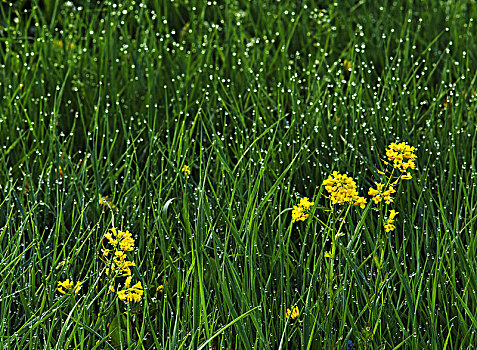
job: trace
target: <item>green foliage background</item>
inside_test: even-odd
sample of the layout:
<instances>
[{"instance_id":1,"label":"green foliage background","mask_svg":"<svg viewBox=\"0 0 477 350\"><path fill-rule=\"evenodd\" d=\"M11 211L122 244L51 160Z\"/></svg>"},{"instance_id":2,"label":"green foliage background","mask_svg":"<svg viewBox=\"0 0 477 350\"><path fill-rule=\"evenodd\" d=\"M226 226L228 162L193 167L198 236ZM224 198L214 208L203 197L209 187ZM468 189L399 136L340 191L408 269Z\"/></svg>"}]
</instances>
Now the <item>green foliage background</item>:
<instances>
[{"instance_id":1,"label":"green foliage background","mask_svg":"<svg viewBox=\"0 0 477 350\"><path fill-rule=\"evenodd\" d=\"M477 5L468 1L344 1L335 3L322 1L64 1L1 2L0 12L0 339L0 349L221 349L345 349L351 339L356 349L468 349L476 343L477 312L476 233L476 41ZM401 187L394 205L399 214L397 228L383 243L387 249L382 262L374 260L381 228L377 215L369 210L352 210L336 257L336 293L327 293L324 254L332 242L318 220L291 224L291 208L304 195L326 207L320 183L334 170L354 176L363 196L379 177L377 166L387 144L402 140L416 147L418 169L413 180ZM133 232L137 247L135 276L147 288L145 298L126 315L123 304L114 301L106 313L98 314L100 302L107 296L100 253L102 236L112 226ZM77 298L63 298L55 289L65 278L84 281ZM298 305L302 322L287 322L285 309ZM118 209L112 211L98 205L98 194L109 195ZM192 168L188 179L179 171L185 163ZM324 221L328 214L315 212Z\"/></svg>"}]
</instances>

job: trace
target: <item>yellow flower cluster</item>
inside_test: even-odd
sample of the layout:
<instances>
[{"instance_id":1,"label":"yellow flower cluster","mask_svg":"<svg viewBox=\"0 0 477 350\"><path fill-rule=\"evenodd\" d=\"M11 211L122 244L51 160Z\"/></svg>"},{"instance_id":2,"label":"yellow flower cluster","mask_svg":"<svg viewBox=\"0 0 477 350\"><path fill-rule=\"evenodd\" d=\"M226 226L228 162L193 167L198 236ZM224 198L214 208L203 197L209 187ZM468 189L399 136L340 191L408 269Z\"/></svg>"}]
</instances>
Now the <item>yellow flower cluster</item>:
<instances>
[{"instance_id":1,"label":"yellow flower cluster","mask_svg":"<svg viewBox=\"0 0 477 350\"><path fill-rule=\"evenodd\" d=\"M392 163L394 168L399 169L403 173L407 172L406 174L402 176L403 179L408 180L412 179L412 175L408 171L408 169L416 169L415 159L418 157L414 154L415 148L412 146L408 145L404 142L398 143L393 143L390 144L386 150L386 155L388 160Z\"/></svg>"},{"instance_id":2,"label":"yellow flower cluster","mask_svg":"<svg viewBox=\"0 0 477 350\"><path fill-rule=\"evenodd\" d=\"M309 214L309 210L314 204L314 202L310 202L308 198L304 196L300 201L298 205L293 207L294 208L292 212L292 220L293 222L300 221L305 221L307 217L308 218Z\"/></svg>"},{"instance_id":3,"label":"yellow flower cluster","mask_svg":"<svg viewBox=\"0 0 477 350\"><path fill-rule=\"evenodd\" d=\"M333 205L336 204L352 203L353 204L364 208L366 204L366 198L358 196L357 187L356 183L353 178L349 177L345 174L340 174L335 170L323 183L327 192L330 193L330 198Z\"/></svg>"},{"instance_id":4,"label":"yellow flower cluster","mask_svg":"<svg viewBox=\"0 0 477 350\"><path fill-rule=\"evenodd\" d=\"M384 191L384 189L385 185L381 183L375 183L376 185L376 189L372 188L369 188L368 194L373 197L374 204L378 204L381 200L384 200L386 204L390 204L393 200L394 199L390 196L397 191L391 186L389 186L389 189Z\"/></svg>"},{"instance_id":5,"label":"yellow flower cluster","mask_svg":"<svg viewBox=\"0 0 477 350\"><path fill-rule=\"evenodd\" d=\"M53 45L58 48L63 49L64 46L67 49L65 50L70 50L74 49L74 44L69 42L63 42L62 40L54 39L53 40Z\"/></svg>"},{"instance_id":6,"label":"yellow flower cluster","mask_svg":"<svg viewBox=\"0 0 477 350\"><path fill-rule=\"evenodd\" d=\"M132 278L132 276L128 276L125 282L124 289L121 290L117 292L119 299L124 300L136 302L140 301L144 293L143 288L140 281L135 284L132 286L130 286Z\"/></svg>"},{"instance_id":7,"label":"yellow flower cluster","mask_svg":"<svg viewBox=\"0 0 477 350\"><path fill-rule=\"evenodd\" d=\"M119 277L128 276L123 289L117 292L119 298L128 302L131 301L137 302L141 300L143 293L143 288L140 281L135 284L131 287L132 275L130 267L136 266L134 262L128 260L126 252L134 250L134 240L131 233L128 230L122 231L115 228L112 228L104 235L113 249L107 249L103 247L102 251L106 268L107 275L112 275L114 278ZM109 289L111 292L115 292L114 287L110 285Z\"/></svg>"},{"instance_id":8,"label":"yellow flower cluster","mask_svg":"<svg viewBox=\"0 0 477 350\"><path fill-rule=\"evenodd\" d=\"M287 308L286 316L287 320L289 317L291 321L296 321L298 319L299 315L299 309L296 305L293 309L294 310L291 310Z\"/></svg>"},{"instance_id":9,"label":"yellow flower cluster","mask_svg":"<svg viewBox=\"0 0 477 350\"><path fill-rule=\"evenodd\" d=\"M191 173L191 171L189 166L187 165L183 165L182 169L181 170L181 171L187 178Z\"/></svg>"},{"instance_id":10,"label":"yellow flower cluster","mask_svg":"<svg viewBox=\"0 0 477 350\"><path fill-rule=\"evenodd\" d=\"M74 290L74 294L76 295L79 291L81 287L81 282L77 281L76 286L75 284L74 289L73 288L74 283L73 280L66 279L65 281L61 282L59 280L58 284L58 288L57 288L60 293L65 294L71 290L72 289Z\"/></svg>"},{"instance_id":11,"label":"yellow flower cluster","mask_svg":"<svg viewBox=\"0 0 477 350\"><path fill-rule=\"evenodd\" d=\"M118 250L114 252L114 256L110 259L105 272L109 275L122 276L129 276L132 274L130 268L131 267L135 266L135 263L127 260L127 256L122 250ZM110 255L104 249L103 254Z\"/></svg>"},{"instance_id":12,"label":"yellow flower cluster","mask_svg":"<svg viewBox=\"0 0 477 350\"><path fill-rule=\"evenodd\" d=\"M113 209L115 209L115 205L113 204L111 199L107 196L102 196L100 193L99 196L99 205L107 207Z\"/></svg>"},{"instance_id":13,"label":"yellow flower cluster","mask_svg":"<svg viewBox=\"0 0 477 350\"><path fill-rule=\"evenodd\" d=\"M395 210L390 210L388 219L384 225L385 232L389 232L395 230L394 219L394 217L400 212L396 212Z\"/></svg>"},{"instance_id":14,"label":"yellow flower cluster","mask_svg":"<svg viewBox=\"0 0 477 350\"><path fill-rule=\"evenodd\" d=\"M105 235L105 237L109 242L116 250L119 249L123 251L132 251L134 248L134 241L131 234L127 229L125 232L118 230L115 228L111 228ZM119 243L119 248L118 246Z\"/></svg>"}]
</instances>

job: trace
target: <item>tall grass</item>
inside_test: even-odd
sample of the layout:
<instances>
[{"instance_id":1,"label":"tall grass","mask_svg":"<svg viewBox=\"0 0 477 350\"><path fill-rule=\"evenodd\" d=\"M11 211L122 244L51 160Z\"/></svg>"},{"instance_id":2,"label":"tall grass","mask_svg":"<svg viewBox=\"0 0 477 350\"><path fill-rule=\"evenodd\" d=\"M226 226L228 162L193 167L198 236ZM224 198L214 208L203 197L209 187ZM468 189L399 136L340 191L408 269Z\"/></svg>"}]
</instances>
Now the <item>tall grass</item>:
<instances>
[{"instance_id":1,"label":"tall grass","mask_svg":"<svg viewBox=\"0 0 477 350\"><path fill-rule=\"evenodd\" d=\"M473 349L477 324L476 223L476 142L477 132L475 19L477 8L467 1L385 2L378 5L366 2L222 1L46 1L4 2L0 8L0 296L0 349L347 349L350 340L356 349ZM350 210L338 240L330 277L328 253L334 241L326 228L328 212L313 208L314 217L292 224L292 208L305 195L319 207L330 207L322 183L334 169L355 178L361 196L380 179L379 168L387 145L400 140L416 147L417 165L413 180L402 184L393 206L399 213L396 230L384 236L380 217L371 207ZM128 305L109 292L102 252L104 234L112 227L133 232L135 244L133 277L145 287L142 302ZM57 284L67 278L83 282L77 295L58 293ZM99 205L99 195L110 197L115 208ZM285 313L297 305L300 315L295 321ZM180 171L185 164L191 167L190 176Z\"/></svg>"}]
</instances>

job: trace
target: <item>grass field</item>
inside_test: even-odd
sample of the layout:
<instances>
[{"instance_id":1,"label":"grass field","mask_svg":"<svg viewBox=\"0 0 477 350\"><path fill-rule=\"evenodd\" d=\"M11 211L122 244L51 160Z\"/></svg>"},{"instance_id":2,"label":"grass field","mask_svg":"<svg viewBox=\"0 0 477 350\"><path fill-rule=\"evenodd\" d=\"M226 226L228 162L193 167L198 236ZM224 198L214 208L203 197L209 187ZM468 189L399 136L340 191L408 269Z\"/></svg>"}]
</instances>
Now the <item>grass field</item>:
<instances>
[{"instance_id":1,"label":"grass field","mask_svg":"<svg viewBox=\"0 0 477 350\"><path fill-rule=\"evenodd\" d=\"M0 349L307 349L469 349L477 346L477 89L476 4L469 1L343 1L233 0L68 1L2 1L0 12Z\"/></svg>"}]
</instances>

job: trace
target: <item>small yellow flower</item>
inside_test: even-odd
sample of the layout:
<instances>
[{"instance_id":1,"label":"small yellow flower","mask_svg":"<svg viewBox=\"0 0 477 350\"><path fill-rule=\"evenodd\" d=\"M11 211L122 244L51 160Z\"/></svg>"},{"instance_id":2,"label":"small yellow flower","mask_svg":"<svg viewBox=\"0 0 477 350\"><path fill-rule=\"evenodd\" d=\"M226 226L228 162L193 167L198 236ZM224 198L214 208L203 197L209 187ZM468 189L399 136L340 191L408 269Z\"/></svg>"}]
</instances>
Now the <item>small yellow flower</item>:
<instances>
[{"instance_id":1,"label":"small yellow flower","mask_svg":"<svg viewBox=\"0 0 477 350\"><path fill-rule=\"evenodd\" d=\"M63 44L65 43L61 40L54 39L53 41L53 45L61 49L65 46L65 48L70 50L74 49L74 44L69 42L65 42L66 45Z\"/></svg>"},{"instance_id":2,"label":"small yellow flower","mask_svg":"<svg viewBox=\"0 0 477 350\"><path fill-rule=\"evenodd\" d=\"M354 203L355 199L358 195L356 182L350 177L345 174L340 174L335 170L323 183L327 192L330 193L330 198L333 205L335 204Z\"/></svg>"},{"instance_id":3,"label":"small yellow flower","mask_svg":"<svg viewBox=\"0 0 477 350\"><path fill-rule=\"evenodd\" d=\"M397 212L394 210L390 210L388 218L384 225L385 232L389 232L395 230L394 219L399 212Z\"/></svg>"},{"instance_id":4,"label":"small yellow flower","mask_svg":"<svg viewBox=\"0 0 477 350\"><path fill-rule=\"evenodd\" d=\"M388 190L383 192L383 196L389 196L397 191L391 186L390 186Z\"/></svg>"},{"instance_id":5,"label":"small yellow flower","mask_svg":"<svg viewBox=\"0 0 477 350\"><path fill-rule=\"evenodd\" d=\"M292 212L292 220L293 222L300 221L305 221L309 214L305 214L304 212L304 208L300 206L296 206L292 207L294 208Z\"/></svg>"},{"instance_id":6,"label":"small yellow flower","mask_svg":"<svg viewBox=\"0 0 477 350\"><path fill-rule=\"evenodd\" d=\"M57 170L55 167L55 173L59 175L61 179L64 179L64 174L61 166L59 166Z\"/></svg>"},{"instance_id":7,"label":"small yellow flower","mask_svg":"<svg viewBox=\"0 0 477 350\"><path fill-rule=\"evenodd\" d=\"M134 250L134 241L132 237L132 232L131 234L128 230L124 231L118 230L115 228L111 228L105 235L105 237L109 242L112 246L117 247L119 243L119 248L124 251L130 251Z\"/></svg>"},{"instance_id":8,"label":"small yellow flower","mask_svg":"<svg viewBox=\"0 0 477 350\"><path fill-rule=\"evenodd\" d=\"M386 150L386 155L389 161L393 162L394 168L401 169L399 168L406 169L410 168L415 169L415 163L413 162L417 157L414 152L415 150L414 146L407 145L405 142L397 143L392 142ZM404 158L408 160L407 162L404 162Z\"/></svg>"},{"instance_id":9,"label":"small yellow flower","mask_svg":"<svg viewBox=\"0 0 477 350\"><path fill-rule=\"evenodd\" d=\"M181 171L187 178L191 173L191 171L189 166L187 165L183 165L182 169L181 170Z\"/></svg>"},{"instance_id":10,"label":"small yellow flower","mask_svg":"<svg viewBox=\"0 0 477 350\"><path fill-rule=\"evenodd\" d=\"M393 220L396 215L400 213L398 212L397 212L394 210L390 210L389 217L390 220Z\"/></svg>"},{"instance_id":11,"label":"small yellow flower","mask_svg":"<svg viewBox=\"0 0 477 350\"><path fill-rule=\"evenodd\" d=\"M298 205L298 206L302 206L305 210L309 210L314 204L314 202L309 202L309 199L306 197L305 197L301 199Z\"/></svg>"},{"instance_id":12,"label":"small yellow flower","mask_svg":"<svg viewBox=\"0 0 477 350\"><path fill-rule=\"evenodd\" d=\"M314 204L314 202L310 202L308 198L304 196L300 201L298 205L293 207L292 216L292 220L293 222L300 221L304 221L308 218L309 214L309 210Z\"/></svg>"},{"instance_id":13,"label":"small yellow flower","mask_svg":"<svg viewBox=\"0 0 477 350\"><path fill-rule=\"evenodd\" d=\"M161 293L163 290L163 285L159 285L156 290L156 292L157 292Z\"/></svg>"},{"instance_id":14,"label":"small yellow flower","mask_svg":"<svg viewBox=\"0 0 477 350\"><path fill-rule=\"evenodd\" d=\"M362 209L364 209L366 205L367 201L366 198L358 196L355 199L355 203L353 204L358 206Z\"/></svg>"},{"instance_id":15,"label":"small yellow flower","mask_svg":"<svg viewBox=\"0 0 477 350\"><path fill-rule=\"evenodd\" d=\"M405 180L410 180L412 179L412 175L409 173L405 174L407 175L402 175L401 178Z\"/></svg>"},{"instance_id":16,"label":"small yellow flower","mask_svg":"<svg viewBox=\"0 0 477 350\"><path fill-rule=\"evenodd\" d=\"M65 281L61 282L59 280L58 285L58 287L57 288L60 293L65 294L71 289L73 288L73 280L66 279ZM79 291L81 287L81 282L77 281L77 282L73 290L76 295ZM64 287L65 289L65 290L63 289Z\"/></svg>"},{"instance_id":17,"label":"small yellow flower","mask_svg":"<svg viewBox=\"0 0 477 350\"><path fill-rule=\"evenodd\" d=\"M72 288L73 286L73 281L71 281L68 279L67 279L63 282L58 281L58 291L63 294L66 294L68 290ZM62 289L62 287L66 289L66 291Z\"/></svg>"},{"instance_id":18,"label":"small yellow flower","mask_svg":"<svg viewBox=\"0 0 477 350\"><path fill-rule=\"evenodd\" d=\"M383 192L385 185L381 183L375 183L377 188L378 189L370 188L369 187L368 194L373 197L372 200L373 200L375 204L377 204L382 200L384 200L386 204L392 203L393 199L390 195L396 192L394 188L390 185L389 189Z\"/></svg>"},{"instance_id":19,"label":"small yellow flower","mask_svg":"<svg viewBox=\"0 0 477 350\"><path fill-rule=\"evenodd\" d=\"M373 188L369 188L368 193L369 195L374 197L375 196L379 194L379 190L378 192L377 190Z\"/></svg>"},{"instance_id":20,"label":"small yellow flower","mask_svg":"<svg viewBox=\"0 0 477 350\"><path fill-rule=\"evenodd\" d=\"M107 196L102 196L100 193L99 195L99 205L100 205L111 208L111 209L115 209L115 205L113 204L111 199Z\"/></svg>"},{"instance_id":21,"label":"small yellow flower","mask_svg":"<svg viewBox=\"0 0 477 350\"><path fill-rule=\"evenodd\" d=\"M130 286L132 278L132 276L130 276L126 279L125 284L125 288L117 292L119 299L129 302L129 301L138 302L140 301L144 293L142 285L140 281L131 287Z\"/></svg>"},{"instance_id":22,"label":"small yellow flower","mask_svg":"<svg viewBox=\"0 0 477 350\"><path fill-rule=\"evenodd\" d=\"M378 196L373 197L372 199L376 205L377 204L382 200L382 197L378 195Z\"/></svg>"},{"instance_id":23,"label":"small yellow flower","mask_svg":"<svg viewBox=\"0 0 477 350\"><path fill-rule=\"evenodd\" d=\"M299 310L297 306L296 305L293 309L293 311L287 308L286 316L287 320L289 317L292 322L297 320L299 316Z\"/></svg>"},{"instance_id":24,"label":"small yellow flower","mask_svg":"<svg viewBox=\"0 0 477 350\"><path fill-rule=\"evenodd\" d=\"M350 61L345 59L343 62L343 67L345 71L346 72L347 72L351 71L352 65Z\"/></svg>"},{"instance_id":25,"label":"small yellow flower","mask_svg":"<svg viewBox=\"0 0 477 350\"><path fill-rule=\"evenodd\" d=\"M77 294L79 291L81 287L81 282L77 281L77 282L74 289L75 294Z\"/></svg>"}]
</instances>

